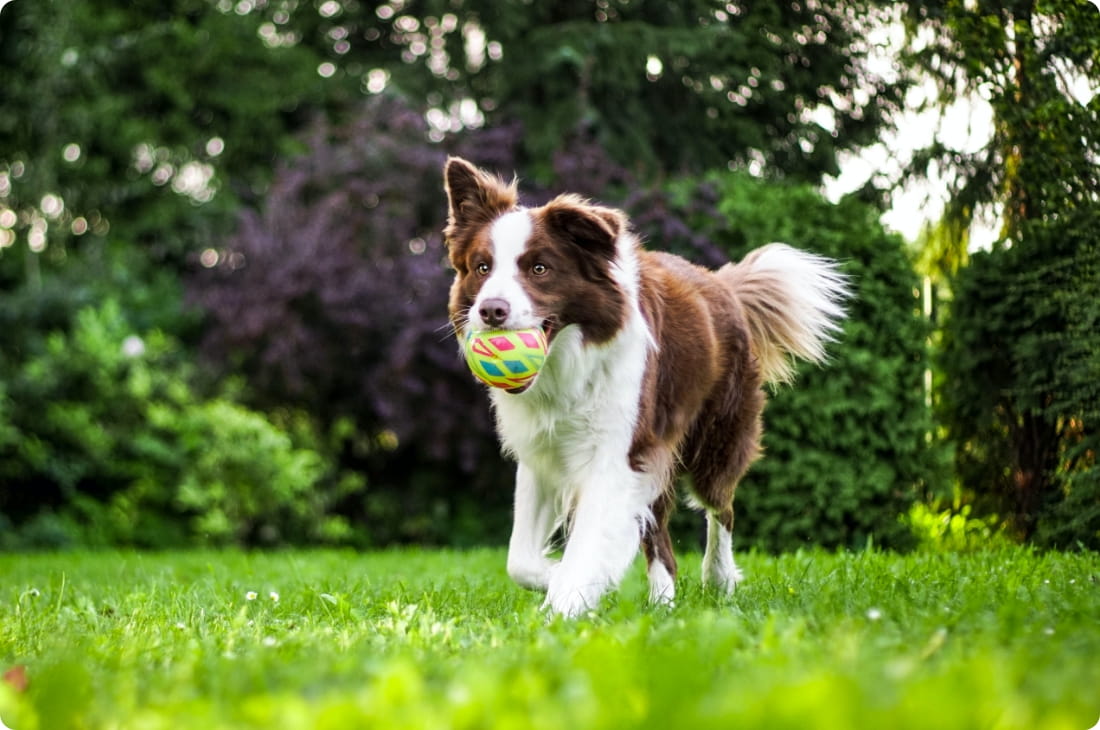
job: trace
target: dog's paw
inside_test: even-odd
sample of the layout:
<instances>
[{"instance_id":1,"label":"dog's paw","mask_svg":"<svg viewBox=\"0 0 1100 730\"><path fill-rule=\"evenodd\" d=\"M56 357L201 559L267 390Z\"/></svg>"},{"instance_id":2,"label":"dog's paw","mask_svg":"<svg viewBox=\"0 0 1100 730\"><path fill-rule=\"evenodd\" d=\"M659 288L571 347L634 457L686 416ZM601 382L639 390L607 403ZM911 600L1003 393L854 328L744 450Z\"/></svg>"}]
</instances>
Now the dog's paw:
<instances>
[{"instance_id":1,"label":"dog's paw","mask_svg":"<svg viewBox=\"0 0 1100 730\"><path fill-rule=\"evenodd\" d=\"M671 607L675 606L675 582L672 576L664 565L658 561L654 561L648 567L649 595L649 601L651 605L657 605Z\"/></svg>"},{"instance_id":2,"label":"dog's paw","mask_svg":"<svg viewBox=\"0 0 1100 730\"><path fill-rule=\"evenodd\" d=\"M569 575L558 565L551 571L549 587L543 607L558 615L568 618L575 618L597 608L601 597L604 592L600 586L592 583L579 583L570 579Z\"/></svg>"},{"instance_id":3,"label":"dog's paw","mask_svg":"<svg viewBox=\"0 0 1100 730\"><path fill-rule=\"evenodd\" d=\"M710 563L704 562L702 579L704 586L714 589L726 595L732 595L736 587L744 578L743 571L731 560L726 561L715 561Z\"/></svg>"},{"instance_id":4,"label":"dog's paw","mask_svg":"<svg viewBox=\"0 0 1100 730\"><path fill-rule=\"evenodd\" d=\"M584 597L575 592L552 596L549 591L543 605L543 609L566 618L576 618L594 610L594 606L590 605Z\"/></svg>"},{"instance_id":5,"label":"dog's paw","mask_svg":"<svg viewBox=\"0 0 1100 730\"><path fill-rule=\"evenodd\" d=\"M550 576L558 564L542 556L537 556L521 559L509 555L507 566L508 575L515 583L527 589L539 591L547 591L550 584Z\"/></svg>"}]
</instances>

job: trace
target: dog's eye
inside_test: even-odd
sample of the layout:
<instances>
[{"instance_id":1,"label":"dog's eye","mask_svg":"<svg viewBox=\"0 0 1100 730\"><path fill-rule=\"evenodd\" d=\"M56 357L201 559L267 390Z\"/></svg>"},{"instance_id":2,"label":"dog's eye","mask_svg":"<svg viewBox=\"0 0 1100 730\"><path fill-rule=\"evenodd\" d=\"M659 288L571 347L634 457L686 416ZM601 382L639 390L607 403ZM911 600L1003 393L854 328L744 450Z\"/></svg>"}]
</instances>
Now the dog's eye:
<instances>
[{"instance_id":1,"label":"dog's eye","mask_svg":"<svg viewBox=\"0 0 1100 730\"><path fill-rule=\"evenodd\" d=\"M531 272L536 276L542 276L548 273L549 269L545 264L541 263L537 263L532 266Z\"/></svg>"},{"instance_id":2,"label":"dog's eye","mask_svg":"<svg viewBox=\"0 0 1100 730\"><path fill-rule=\"evenodd\" d=\"M476 271L479 275L484 276L488 275L490 272L490 268L489 264L485 262L482 262L476 265Z\"/></svg>"}]
</instances>

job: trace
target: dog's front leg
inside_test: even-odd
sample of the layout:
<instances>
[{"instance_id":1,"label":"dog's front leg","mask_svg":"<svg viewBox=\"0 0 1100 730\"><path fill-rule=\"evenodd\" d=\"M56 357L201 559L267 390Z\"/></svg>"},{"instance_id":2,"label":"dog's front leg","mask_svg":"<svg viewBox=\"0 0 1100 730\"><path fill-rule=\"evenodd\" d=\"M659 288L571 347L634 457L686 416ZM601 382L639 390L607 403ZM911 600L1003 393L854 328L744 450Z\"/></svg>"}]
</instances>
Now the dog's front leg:
<instances>
[{"instance_id":1,"label":"dog's front leg","mask_svg":"<svg viewBox=\"0 0 1100 730\"><path fill-rule=\"evenodd\" d=\"M601 597L620 582L636 555L640 546L641 527L647 508L645 500L639 498L639 477L628 469L621 473L603 473L601 481L591 481L581 487L571 522L570 532L561 562L552 570L545 604L555 612L568 617L576 616L597 607Z\"/></svg>"},{"instance_id":2,"label":"dog's front leg","mask_svg":"<svg viewBox=\"0 0 1100 730\"><path fill-rule=\"evenodd\" d=\"M556 564L547 557L550 540L558 524L557 505L547 490L540 487L531 469L521 463L517 469L513 523L507 559L507 572L516 583L526 588L546 591L549 584L551 568Z\"/></svg>"}]
</instances>

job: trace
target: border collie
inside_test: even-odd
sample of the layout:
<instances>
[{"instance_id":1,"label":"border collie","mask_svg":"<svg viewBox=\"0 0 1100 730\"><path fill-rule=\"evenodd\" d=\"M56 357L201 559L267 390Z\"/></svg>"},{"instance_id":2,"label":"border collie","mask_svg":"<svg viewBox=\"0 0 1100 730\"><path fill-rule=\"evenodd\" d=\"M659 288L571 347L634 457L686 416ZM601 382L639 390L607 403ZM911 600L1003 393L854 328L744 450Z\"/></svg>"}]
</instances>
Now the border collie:
<instances>
[{"instance_id":1,"label":"border collie","mask_svg":"<svg viewBox=\"0 0 1100 730\"><path fill-rule=\"evenodd\" d=\"M672 603L677 568L667 524L675 502L673 478L682 471L691 476L691 503L705 511L707 535L702 567L703 582L729 594L742 576L731 553L734 487L760 452L763 384L789 381L793 375L792 356L822 363L825 346L838 329L849 287L834 261L775 243L756 249L742 261L711 272L674 255L643 250L624 213L566 194L536 209L518 205L517 188L459 158L448 159L444 172L450 212L444 233L455 278L450 291L449 316L461 343L470 331L543 327L551 343L542 371L522 392L489 389L504 450L518 462L512 531L507 560L507 574L521 586L546 592L545 607L569 617L597 608L602 595L617 586L641 547L648 562L649 596L653 603ZM562 527L567 535L561 560L550 559L553 536Z\"/></svg>"}]
</instances>

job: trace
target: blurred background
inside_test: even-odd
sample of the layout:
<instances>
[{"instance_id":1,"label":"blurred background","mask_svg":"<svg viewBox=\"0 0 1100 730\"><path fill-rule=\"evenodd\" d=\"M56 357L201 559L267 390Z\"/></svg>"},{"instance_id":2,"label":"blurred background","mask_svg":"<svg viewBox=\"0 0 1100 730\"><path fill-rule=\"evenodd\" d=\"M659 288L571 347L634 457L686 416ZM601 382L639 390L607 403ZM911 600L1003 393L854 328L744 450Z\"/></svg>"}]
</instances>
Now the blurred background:
<instances>
[{"instance_id":1,"label":"blurred background","mask_svg":"<svg viewBox=\"0 0 1100 730\"><path fill-rule=\"evenodd\" d=\"M527 204L570 190L627 210L647 244L714 266L775 239L841 259L859 291L829 367L803 369L797 385L776 391L767 411L766 454L738 491L737 546L781 551L808 545L970 548L1008 539L1064 548L1100 548L1100 96L1100 11L1084 0L910 3L810 0L769 3L625 0L393 0L381 4L354 0L17 0L0 4L0 548L446 544L504 544L509 530L512 468L498 453L486 396L466 371L447 325L442 162L453 153L520 180ZM698 534L683 510L676 529L689 547Z\"/></svg>"}]
</instances>

